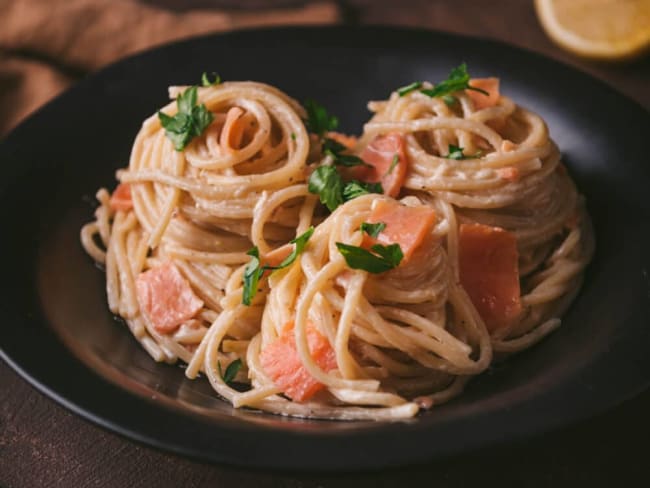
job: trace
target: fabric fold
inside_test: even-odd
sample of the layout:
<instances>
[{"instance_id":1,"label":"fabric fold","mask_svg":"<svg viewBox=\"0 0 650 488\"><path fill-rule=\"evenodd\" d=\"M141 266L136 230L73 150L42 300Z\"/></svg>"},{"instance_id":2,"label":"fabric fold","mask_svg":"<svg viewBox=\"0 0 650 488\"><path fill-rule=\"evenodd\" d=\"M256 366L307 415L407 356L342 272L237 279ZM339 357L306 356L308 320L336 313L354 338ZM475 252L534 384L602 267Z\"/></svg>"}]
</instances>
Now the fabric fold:
<instances>
[{"instance_id":1,"label":"fabric fold","mask_svg":"<svg viewBox=\"0 0 650 488\"><path fill-rule=\"evenodd\" d=\"M0 135L4 134L29 113L74 82L76 78L125 56L164 43L203 34L244 28L306 24L332 24L340 19L338 7L333 3L326 2L297 7L272 10L234 11L211 9L176 12L130 0L10 0L0 3L0 98Z\"/></svg>"}]
</instances>

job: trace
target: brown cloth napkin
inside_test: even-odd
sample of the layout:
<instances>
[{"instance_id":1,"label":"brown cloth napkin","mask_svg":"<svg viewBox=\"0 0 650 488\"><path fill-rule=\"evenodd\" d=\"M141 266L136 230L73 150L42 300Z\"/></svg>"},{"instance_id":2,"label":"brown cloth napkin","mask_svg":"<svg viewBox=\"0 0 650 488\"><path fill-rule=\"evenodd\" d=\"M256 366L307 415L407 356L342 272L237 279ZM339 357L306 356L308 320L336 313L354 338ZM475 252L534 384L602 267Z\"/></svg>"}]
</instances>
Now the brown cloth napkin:
<instances>
[{"instance_id":1,"label":"brown cloth napkin","mask_svg":"<svg viewBox=\"0 0 650 488\"><path fill-rule=\"evenodd\" d=\"M129 0L0 0L0 136L5 134L27 115L85 74L124 56L158 44L195 35L248 27L296 24L322 24L338 22L340 16L336 4L324 2L290 9L272 10L257 9L252 11L197 10L179 13Z\"/></svg>"}]
</instances>

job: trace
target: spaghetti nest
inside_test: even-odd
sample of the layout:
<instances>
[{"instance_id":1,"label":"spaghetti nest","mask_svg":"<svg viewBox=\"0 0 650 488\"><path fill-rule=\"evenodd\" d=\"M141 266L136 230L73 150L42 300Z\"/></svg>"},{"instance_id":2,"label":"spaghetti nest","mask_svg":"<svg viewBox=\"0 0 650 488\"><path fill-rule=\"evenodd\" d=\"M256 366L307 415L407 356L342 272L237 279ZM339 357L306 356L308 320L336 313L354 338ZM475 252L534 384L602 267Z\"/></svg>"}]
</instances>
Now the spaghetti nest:
<instances>
[{"instance_id":1,"label":"spaghetti nest","mask_svg":"<svg viewBox=\"0 0 650 488\"><path fill-rule=\"evenodd\" d=\"M189 363L205 333L223 310L222 302L232 273L250 258L245 253L253 245L267 249L288 241L298 229L309 225L316 200L307 190L304 171L310 141L303 123L304 111L299 104L275 88L260 83L234 82L198 89L198 100L212 115L212 123L182 151L175 150L157 114L145 120L134 142L128 169L118 171L118 180L130 189L132 205L117 206L106 190L101 188L97 195L100 205L96 212L96 220L82 228L82 243L93 258L106 267L108 303L111 311L125 319L132 332L154 359L175 362L177 358ZM137 279L142 272L170 263L177 269L203 304L197 314L171 333L155 327L138 300ZM262 309L253 306L237 325L235 336L247 337L257 331ZM174 101L161 109L169 116L175 115L178 109ZM188 87L171 87L169 96L176 97Z\"/></svg>"},{"instance_id":2,"label":"spaghetti nest","mask_svg":"<svg viewBox=\"0 0 650 488\"><path fill-rule=\"evenodd\" d=\"M365 127L358 147L364 147L379 135L394 132L404 137L410 167L401 194L417 195L424 200L438 199L451 204L458 224L475 222L503 229L515 235L519 257L518 267L522 290L521 303L525 311L516 322L493 332L492 339L495 351L514 352L530 346L560 325L559 320L579 289L583 271L593 253L593 232L583 201L561 161L559 150L549 136L547 126L540 116L516 104L508 97L501 95L491 104L486 103L480 94L464 90L455 93L453 98L430 97L420 91L414 91L404 96L394 92L388 100L368 103L374 115ZM458 259L458 225L452 225L447 240L450 254L454 260ZM494 85L498 94L498 79L486 79ZM432 87L426 82L423 89Z\"/></svg>"},{"instance_id":3,"label":"spaghetti nest","mask_svg":"<svg viewBox=\"0 0 650 488\"><path fill-rule=\"evenodd\" d=\"M492 348L486 328L462 288L454 282L452 270L443 244L449 223L444 217L427 231L423 244L403 265L380 275L350 268L338 250L337 243L360 245L364 237L359 228L370 217L372 207L388 197L365 195L342 205L317 227L305 250L292 266L271 274L266 296L257 297L266 303L259 333L250 340L236 343L248 364L252 390L242 393L228 387L218 369L221 351L233 349L231 331L247 308L241 304L241 290L235 290L226 313L222 314L207 338L203 366L214 388L236 406L247 405L287 415L324 418L360 419L387 419L413 416L421 407L443 402L461 391L467 378L481 372L490 364ZM268 375L276 372L274 352L280 355L295 355L310 377L319 383L318 394L308 402L299 403L279 396L284 390ZM403 203L413 207L422 206L418 199L409 196ZM328 362L322 363L327 354L332 354ZM286 344L286 348L277 348L278 342ZM302 392L294 392L294 401Z\"/></svg>"}]
</instances>

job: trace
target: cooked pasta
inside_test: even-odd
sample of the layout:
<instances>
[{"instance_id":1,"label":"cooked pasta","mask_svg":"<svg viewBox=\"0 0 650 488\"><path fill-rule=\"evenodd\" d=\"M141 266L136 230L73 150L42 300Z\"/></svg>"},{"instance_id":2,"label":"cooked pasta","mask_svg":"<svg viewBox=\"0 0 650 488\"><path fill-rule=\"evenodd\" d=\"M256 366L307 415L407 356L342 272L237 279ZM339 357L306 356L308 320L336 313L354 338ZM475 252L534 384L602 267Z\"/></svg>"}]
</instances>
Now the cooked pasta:
<instances>
[{"instance_id":1,"label":"cooked pasta","mask_svg":"<svg viewBox=\"0 0 650 488\"><path fill-rule=\"evenodd\" d=\"M395 131L405 136L410 169L404 184L404 194L418 195L425 199L440 199L453 205L459 222L476 222L505 229L516 235L525 314L517 323L493 333L493 346L496 351L511 352L527 348L560 324L559 319L579 288L582 272L593 253L592 231L582 200L561 161L559 150L549 136L547 127L541 117L517 105L506 96L500 96L494 105L485 108L475 103L482 95L470 96L470 92L458 92L456 102L450 107L441 98L431 98L417 91L401 97L396 92L386 101L369 103L369 108L376 113L366 125L360 145L366 144L376 135ZM481 156L458 160L447 158L450 146L463 148L465 154ZM457 242L456 227L452 227L448 242Z\"/></svg>"},{"instance_id":2,"label":"cooked pasta","mask_svg":"<svg viewBox=\"0 0 650 488\"><path fill-rule=\"evenodd\" d=\"M113 193L99 189L95 220L82 228L80 240L91 257L105 266L108 304L111 312L123 318L138 341L156 361L184 361L189 379L204 373L216 392L237 407L248 407L294 417L389 420L409 417L460 394L468 380L486 370L495 358L525 349L559 326L562 315L577 292L594 248L589 217L542 119L499 94L493 80L475 80L490 89L477 94L470 88L453 90L453 98L430 95L433 84L419 83L368 106L374 113L359 140L333 132L337 121L312 102L302 106L275 88L256 82L229 82L203 87L171 87L173 101L143 123L134 143L128 168L117 172L120 184Z\"/></svg>"},{"instance_id":3,"label":"cooked pasta","mask_svg":"<svg viewBox=\"0 0 650 488\"><path fill-rule=\"evenodd\" d=\"M254 244L265 250L288 241L298 231L310 225L316 198L308 193L304 173L309 141L303 122L304 111L296 102L272 87L257 83L222 83L218 88L199 88L199 99L214 116L214 121L201 137L183 151L175 151L156 114L146 120L135 140L128 169L118 171L118 179L131 187L132 207L122 209L111 205L109 193L103 188L97 194L100 205L96 212L96 221L82 228L82 241L91 256L106 267L108 303L111 311L124 318L135 336L156 361L174 362L179 358L188 363L206 332L222 311L222 300L229 290L228 283L233 271L249 259L245 252ZM184 323L172 334L164 334L154 328L149 316L140 309L137 298L136 279L140 273L168 261L172 261L204 304L195 318ZM248 338L257 330L262 311L261 307L251 307L232 332L235 338ZM169 94L174 97L187 87L172 87ZM174 102L161 109L170 114L175 112ZM261 216L253 224L255 213Z\"/></svg>"}]
</instances>

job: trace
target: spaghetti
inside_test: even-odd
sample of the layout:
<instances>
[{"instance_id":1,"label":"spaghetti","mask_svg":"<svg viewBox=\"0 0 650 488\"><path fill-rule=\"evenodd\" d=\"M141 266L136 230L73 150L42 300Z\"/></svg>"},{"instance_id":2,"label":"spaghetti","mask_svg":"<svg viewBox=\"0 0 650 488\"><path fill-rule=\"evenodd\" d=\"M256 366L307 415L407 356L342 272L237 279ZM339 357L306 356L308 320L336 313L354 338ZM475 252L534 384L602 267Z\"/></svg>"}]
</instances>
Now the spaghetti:
<instances>
[{"instance_id":1,"label":"spaghetti","mask_svg":"<svg viewBox=\"0 0 650 488\"><path fill-rule=\"evenodd\" d=\"M245 252L254 244L266 251L291 239L296 231L309 226L316 199L307 190L304 170L309 147L309 139L301 118L305 112L295 101L268 85L247 83L224 83L214 88L199 88L198 98L214 116L214 121L199 139L193 141L183 152L175 151L156 114L146 120L135 140L128 169L119 171L118 178L132 189L132 207L124 209L112 204L108 191L101 189L97 195L100 205L96 212L96 220L82 228L82 243L92 257L106 267L108 303L112 312L123 317L134 335L156 361L190 361L209 327L223 311L222 301L229 290L228 283L233 272L249 259ZM138 303L136 281L142 271L159 266L171 261L205 305L196 316L183 324L172 334L157 331ZM232 332L234 338L248 338L258 330L262 306L249 308ZM188 87L172 87L169 93L173 98ZM172 116L176 107L171 103L161 110Z\"/></svg>"},{"instance_id":2,"label":"spaghetti","mask_svg":"<svg viewBox=\"0 0 650 488\"><path fill-rule=\"evenodd\" d=\"M546 125L539 116L517 105L506 96L497 96L494 105L485 106L480 94L471 96L469 91L456 92L456 101L449 106L443 99L430 97L416 91L401 97L395 92L388 101L370 102L369 107L376 115L366 124L360 147L379 134L395 131L405 136L410 165L402 193L417 195L424 199L440 199L453 205L458 222L476 222L504 229L515 235L519 254L519 273L522 284L521 302L526 312L517 323L493 332L493 347L498 352L514 352L527 348L560 325L559 319L579 289L583 270L593 254L593 240L591 226L584 204L560 159L558 148L549 137ZM458 240L457 227L452 225L448 238L450 253L456 254ZM463 148L465 154L481 156L458 160L449 158L449 148ZM477 81L493 81L498 92L498 79Z\"/></svg>"},{"instance_id":3,"label":"spaghetti","mask_svg":"<svg viewBox=\"0 0 650 488\"><path fill-rule=\"evenodd\" d=\"M309 106L309 111L273 87L253 82L229 82L207 87L172 87L169 94L178 100L145 121L135 140L128 169L117 171L121 186L112 194L101 188L95 221L83 227L80 240L89 254L105 266L109 309L124 319L135 337L156 361L187 362L186 375L192 379L204 372L216 392L237 407L246 406L285 415L316 418L389 420L408 417L458 395L468 380L488 368L495 357L525 349L559 326L560 318L579 289L583 271L594 249L588 215L542 119L491 89L477 95L468 88L454 90L452 100L427 95L434 86L422 82L369 105L374 114L359 140L330 133L335 120ZM183 113L200 113L206 127L191 128L180 149L170 132L185 130Z\"/></svg>"}]
</instances>

